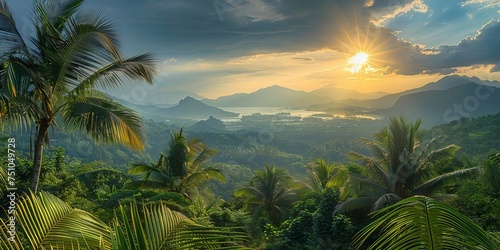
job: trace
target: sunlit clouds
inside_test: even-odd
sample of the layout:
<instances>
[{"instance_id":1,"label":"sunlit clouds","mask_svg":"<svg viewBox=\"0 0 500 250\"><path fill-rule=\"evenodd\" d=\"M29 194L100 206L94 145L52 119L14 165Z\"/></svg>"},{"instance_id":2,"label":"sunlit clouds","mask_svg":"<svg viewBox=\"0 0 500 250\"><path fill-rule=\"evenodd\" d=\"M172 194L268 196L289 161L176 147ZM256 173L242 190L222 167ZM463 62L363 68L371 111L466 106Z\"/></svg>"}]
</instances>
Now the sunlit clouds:
<instances>
[{"instance_id":1,"label":"sunlit clouds","mask_svg":"<svg viewBox=\"0 0 500 250\"><path fill-rule=\"evenodd\" d=\"M314 1L292 0L226 0L208 1L186 0L151 0L145 1L123 0L85 1L86 8L100 10L118 24L117 34L123 39L123 50L126 55L148 52L153 53L158 60L159 76L155 79L154 90L145 89L158 95L163 91L188 91L211 98L241 92L250 92L273 85L279 85L297 90L309 91L327 86L334 86L364 92L384 91L395 92L421 86L449 74L460 74L480 77L487 80L500 80L500 29L499 0L467 0L453 1L431 0L320 0ZM28 0L7 0L14 8L18 23L25 23L27 16L26 6L33 3ZM23 27L21 32L29 32L31 27ZM129 89L123 88L128 96L133 85Z\"/></svg>"},{"instance_id":2,"label":"sunlit clouds","mask_svg":"<svg viewBox=\"0 0 500 250\"><path fill-rule=\"evenodd\" d=\"M386 21L394 18L400 15L405 14L409 12L416 12L425 13L428 11L428 7L423 0L413 0L409 1L401 0L391 0L387 1L377 1L379 2L383 2L380 7L373 4L368 7L378 7L371 12L371 22L378 26L382 26Z\"/></svg>"}]
</instances>

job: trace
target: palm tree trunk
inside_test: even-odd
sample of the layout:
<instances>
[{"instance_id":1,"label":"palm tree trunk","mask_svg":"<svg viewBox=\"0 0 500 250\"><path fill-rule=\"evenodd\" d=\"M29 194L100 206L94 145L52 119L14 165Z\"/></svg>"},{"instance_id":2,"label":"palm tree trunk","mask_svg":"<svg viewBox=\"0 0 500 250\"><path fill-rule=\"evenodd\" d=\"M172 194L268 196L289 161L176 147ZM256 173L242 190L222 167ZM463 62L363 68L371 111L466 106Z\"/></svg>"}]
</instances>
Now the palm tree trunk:
<instances>
[{"instance_id":1,"label":"palm tree trunk","mask_svg":"<svg viewBox=\"0 0 500 250\"><path fill-rule=\"evenodd\" d=\"M32 177L30 187L33 192L36 193L38 187L41 170L44 145L46 138L48 134L48 129L50 125L49 119L45 118L40 121L38 133L36 137L35 142L34 156Z\"/></svg>"}]
</instances>

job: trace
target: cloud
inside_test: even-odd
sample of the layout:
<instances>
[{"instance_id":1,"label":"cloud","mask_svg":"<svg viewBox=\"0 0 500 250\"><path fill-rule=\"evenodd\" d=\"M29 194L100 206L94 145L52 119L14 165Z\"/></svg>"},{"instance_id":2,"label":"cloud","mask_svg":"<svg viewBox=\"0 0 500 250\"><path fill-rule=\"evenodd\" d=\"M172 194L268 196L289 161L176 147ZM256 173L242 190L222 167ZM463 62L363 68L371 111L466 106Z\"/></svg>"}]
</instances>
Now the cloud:
<instances>
[{"instance_id":1,"label":"cloud","mask_svg":"<svg viewBox=\"0 0 500 250\"><path fill-rule=\"evenodd\" d=\"M374 68L383 69L384 74L446 74L456 71L456 67L469 66L473 64L498 64L499 52L498 21L493 21L482 27L475 36L465 39L455 46L443 46L431 49L399 38L397 32L381 25L389 21L403 16L407 13L431 13L430 3L422 0L322 0L313 1L293 0L217 0L222 6L226 6L222 13L214 7L213 0L196 1L174 0L165 1L161 0L133 1L108 0L100 3L101 8L112 8L112 19L121 25L129 51L153 51L164 61L162 71L164 75L168 74L172 86L186 86L195 89L203 83L209 86L220 86L240 75L252 76L270 74L278 75L290 70L297 70L292 64L308 64L312 65L328 60L303 52L327 50L334 51L337 57L345 53L343 60L360 50L368 50ZM445 22L457 14L449 12L434 16L432 25ZM461 5L481 4L487 7L499 1L471 0L456 4L458 9ZM346 65L340 65L333 69L322 69L307 75L315 75L332 70L342 70ZM251 64L235 65L245 60L252 60ZM263 61L255 61L258 54ZM306 77L305 73L300 76L294 75L298 78Z\"/></svg>"},{"instance_id":2,"label":"cloud","mask_svg":"<svg viewBox=\"0 0 500 250\"><path fill-rule=\"evenodd\" d=\"M403 74L419 74L423 73L430 74L438 73L442 74L446 74L454 72L454 68L475 65L485 65L487 64L500 65L500 19L496 20L492 20L479 29L476 35L463 39L457 46L442 46L437 49L425 50L422 46L418 46L407 43L404 47L404 43L400 41L402 53L397 56L394 55L394 63L386 65L398 73Z\"/></svg>"},{"instance_id":3,"label":"cloud","mask_svg":"<svg viewBox=\"0 0 500 250\"><path fill-rule=\"evenodd\" d=\"M461 3L461 6L474 5L481 5L483 9L484 8L489 8L500 7L500 2L497 0L468 0Z\"/></svg>"},{"instance_id":4,"label":"cloud","mask_svg":"<svg viewBox=\"0 0 500 250\"><path fill-rule=\"evenodd\" d=\"M386 21L394 18L398 16L412 11L417 12L426 13L428 10L428 6L421 0L379 0L374 2L369 6L367 6L370 12L371 22L379 26L383 25Z\"/></svg>"},{"instance_id":5,"label":"cloud","mask_svg":"<svg viewBox=\"0 0 500 250\"><path fill-rule=\"evenodd\" d=\"M500 64L499 64L497 65L496 65L491 68L490 67L489 73L500 72Z\"/></svg>"},{"instance_id":6,"label":"cloud","mask_svg":"<svg viewBox=\"0 0 500 250\"><path fill-rule=\"evenodd\" d=\"M307 58L297 57L293 57L295 58L290 58L294 60L299 60L308 62L315 61L311 58Z\"/></svg>"},{"instance_id":7,"label":"cloud","mask_svg":"<svg viewBox=\"0 0 500 250\"><path fill-rule=\"evenodd\" d=\"M229 8L221 15L233 15L237 19L242 19L248 22L270 21L273 22L284 20L285 16L275 11L272 4L262 0L216 0L212 3L220 2L218 3L223 3L225 2L231 5L231 8Z\"/></svg>"}]
</instances>

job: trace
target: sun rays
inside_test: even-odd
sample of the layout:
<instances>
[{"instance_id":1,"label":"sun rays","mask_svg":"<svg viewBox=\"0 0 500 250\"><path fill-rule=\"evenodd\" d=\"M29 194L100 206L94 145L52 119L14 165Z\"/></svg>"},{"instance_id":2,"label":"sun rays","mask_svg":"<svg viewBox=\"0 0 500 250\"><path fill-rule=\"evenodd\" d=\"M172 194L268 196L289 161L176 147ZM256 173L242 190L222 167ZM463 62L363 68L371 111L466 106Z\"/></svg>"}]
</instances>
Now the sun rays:
<instances>
[{"instance_id":1,"label":"sun rays","mask_svg":"<svg viewBox=\"0 0 500 250\"><path fill-rule=\"evenodd\" d=\"M374 69L369 65L369 56L367 53L363 52L358 52L353 56L348 59L348 65L345 69L353 73L358 73L364 70Z\"/></svg>"}]
</instances>

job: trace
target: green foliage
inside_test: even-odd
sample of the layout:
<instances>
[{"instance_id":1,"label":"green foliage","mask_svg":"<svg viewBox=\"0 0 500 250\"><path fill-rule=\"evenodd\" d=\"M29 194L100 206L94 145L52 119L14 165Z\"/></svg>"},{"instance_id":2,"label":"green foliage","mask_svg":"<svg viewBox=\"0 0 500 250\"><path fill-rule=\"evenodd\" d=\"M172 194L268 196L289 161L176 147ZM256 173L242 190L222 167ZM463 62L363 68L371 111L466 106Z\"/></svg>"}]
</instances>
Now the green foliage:
<instances>
[{"instance_id":1,"label":"green foliage","mask_svg":"<svg viewBox=\"0 0 500 250\"><path fill-rule=\"evenodd\" d=\"M476 180L465 183L457 192L458 198L453 204L455 206L463 213L471 218L484 228L491 231L500 231L500 162L498 162L499 155L497 154L491 156L482 163L482 172Z\"/></svg>"},{"instance_id":2,"label":"green foliage","mask_svg":"<svg viewBox=\"0 0 500 250\"><path fill-rule=\"evenodd\" d=\"M490 155L500 152L500 127L497 125L500 124L500 113L495 115L488 115L471 119L464 118L447 124L437 126L429 130L429 133L434 137L439 136L443 136L443 143L449 144L453 143L462 147L456 156L479 159L485 159Z\"/></svg>"},{"instance_id":3,"label":"green foliage","mask_svg":"<svg viewBox=\"0 0 500 250\"><path fill-rule=\"evenodd\" d=\"M273 165L271 166L265 165L264 171L255 171L255 175L250 181L250 186L239 189L235 191L234 196L244 198L246 207L254 214L254 217L264 216L270 220L273 225L279 225L286 216L288 210L294 200L295 196L290 187L292 183L292 179L288 175L284 169L278 168Z\"/></svg>"},{"instance_id":4,"label":"green foliage","mask_svg":"<svg viewBox=\"0 0 500 250\"><path fill-rule=\"evenodd\" d=\"M279 243L275 247L279 249L302 249L306 247L313 249L347 249L351 238L354 234L356 229L352 224L349 218L343 215L333 215L333 212L339 200L339 190L331 188L327 188L320 192L311 193L304 199L297 202L291 210L289 219L283 222L280 228L279 235Z\"/></svg>"},{"instance_id":5,"label":"green foliage","mask_svg":"<svg viewBox=\"0 0 500 250\"><path fill-rule=\"evenodd\" d=\"M170 146L165 154L161 154L156 163L134 163L128 174L138 175L141 179L127 184L127 188L138 189L146 189L184 193L188 193L197 186L209 179L216 179L223 182L225 178L218 169L208 167L204 169L203 165L215 155L216 151L207 147L204 143L196 139L189 141L183 136L183 128L178 132L172 132Z\"/></svg>"},{"instance_id":6,"label":"green foliage","mask_svg":"<svg viewBox=\"0 0 500 250\"><path fill-rule=\"evenodd\" d=\"M50 247L69 248L76 246L83 248L89 248L98 249L101 247L108 249L111 247L109 227L91 214L81 210L72 208L66 203L49 193L41 192L37 196L32 193L28 196L18 197L16 217L16 225L18 229L22 228L22 230L29 242L28 246L21 246L8 240L8 234L5 229L6 222L2 220L3 225L2 229L2 241L3 249L52 249ZM15 239L19 243L21 239Z\"/></svg>"},{"instance_id":7,"label":"green foliage","mask_svg":"<svg viewBox=\"0 0 500 250\"><path fill-rule=\"evenodd\" d=\"M458 180L470 177L471 173L477 172L477 167L463 169L447 172L443 170L450 163L459 147L452 145L434 149L437 138L432 139L427 143L423 143L423 132L420 128L422 120L418 120L413 123L409 123L401 116L400 118L391 118L389 126L384 128L375 135L375 141L366 141L372 151L372 156L353 152L349 155L355 160L362 162L364 167L362 174L351 173L343 191L342 198L347 200L338 206L337 211L342 212L371 208L372 212L378 210L388 205L393 204L405 198L415 195L446 195L447 188L456 184Z\"/></svg>"},{"instance_id":8,"label":"green foliage","mask_svg":"<svg viewBox=\"0 0 500 250\"><path fill-rule=\"evenodd\" d=\"M326 188L339 187L344 185L348 177L348 170L343 166L339 164L330 164L322 159L318 159L317 161L309 164L306 167L311 177L309 179L309 185L312 190L316 191L320 191Z\"/></svg>"},{"instance_id":9,"label":"green foliage","mask_svg":"<svg viewBox=\"0 0 500 250\"><path fill-rule=\"evenodd\" d=\"M450 207L431 198L420 196L415 196L403 200L393 205L374 213L378 218L360 231L355 237L353 243L357 249L361 248L370 235L376 233L379 228L381 233L374 243L369 246L368 249L462 249L498 249L498 243L500 243L500 239L492 234L489 234L467 217Z\"/></svg>"},{"instance_id":10,"label":"green foliage","mask_svg":"<svg viewBox=\"0 0 500 250\"><path fill-rule=\"evenodd\" d=\"M196 223L180 213L172 211L165 206L144 206L142 209L144 215L141 215L136 204L132 203L129 213L122 207L120 210L122 220L115 219L112 226L113 230L111 240L114 249L118 250L125 249L150 250L163 249L190 249L194 248L215 249L229 248L234 249L245 249L240 246L242 242L247 240L247 236L230 228L218 228L201 225Z\"/></svg>"},{"instance_id":11,"label":"green foliage","mask_svg":"<svg viewBox=\"0 0 500 250\"><path fill-rule=\"evenodd\" d=\"M243 187L247 185L252 177L252 172L250 168L240 165L220 163L211 163L210 167L217 169L226 177L226 181L222 182L215 180L209 180L207 183L206 188L213 191L218 196L227 201L231 200L235 190Z\"/></svg>"},{"instance_id":12,"label":"green foliage","mask_svg":"<svg viewBox=\"0 0 500 250\"><path fill-rule=\"evenodd\" d=\"M207 249L220 249L224 248L237 249L244 249L241 245L249 238L246 234L229 227L221 228L199 224L180 213L172 211L163 205L143 205L141 210L135 201L131 203L128 209L120 205L119 213L120 217L115 217L110 227L84 211L72 208L61 200L48 193L40 192L38 196L32 194L19 199L16 224L21 226L29 244L25 247L19 243L23 240L18 238L14 241L9 240L10 235L5 221L1 220L1 234L0 244L3 249L94 249L109 250L138 249L142 250L153 249L192 249L193 247Z\"/></svg>"},{"instance_id":13,"label":"green foliage","mask_svg":"<svg viewBox=\"0 0 500 250\"><path fill-rule=\"evenodd\" d=\"M319 201L318 207L313 217L314 227L313 229L314 235L325 240L329 245L331 241L332 233L332 222L333 212L339 200L339 192L335 189L330 188L324 190L321 194Z\"/></svg>"}]
</instances>

